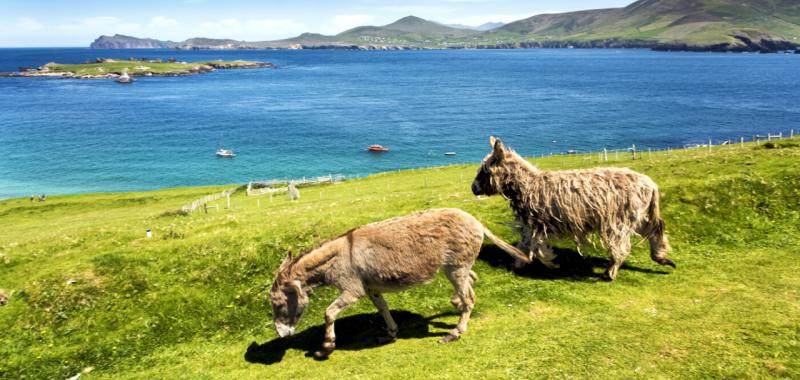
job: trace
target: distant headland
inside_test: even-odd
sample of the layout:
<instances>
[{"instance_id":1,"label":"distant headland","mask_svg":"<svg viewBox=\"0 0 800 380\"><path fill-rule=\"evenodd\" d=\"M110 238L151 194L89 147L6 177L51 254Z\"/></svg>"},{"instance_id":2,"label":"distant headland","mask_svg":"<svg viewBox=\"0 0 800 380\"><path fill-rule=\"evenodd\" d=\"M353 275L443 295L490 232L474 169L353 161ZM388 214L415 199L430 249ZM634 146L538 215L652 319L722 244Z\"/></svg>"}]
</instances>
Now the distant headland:
<instances>
[{"instance_id":1,"label":"distant headland","mask_svg":"<svg viewBox=\"0 0 800 380\"><path fill-rule=\"evenodd\" d=\"M78 64L62 64L53 62L34 68L20 68L20 72L6 73L0 73L0 77L42 77L88 79L117 78L123 75L132 76L181 76L192 75L210 72L220 69L274 68L278 67L270 62L246 61L223 61L219 60L198 62L180 62L172 59L168 60L140 58L132 58L125 60L120 60L108 58L100 58Z\"/></svg>"},{"instance_id":2,"label":"distant headland","mask_svg":"<svg viewBox=\"0 0 800 380\"><path fill-rule=\"evenodd\" d=\"M307 33L289 39L251 42L228 39L193 38L178 42L138 38L124 35L100 36L89 47L97 49L160 48L202 50L261 49L334 49L359 50L458 49L567 48L646 48L663 51L759 52L800 51L800 4L795 0L775 0L767 2L760 0L639 0L625 7L539 15L506 24L497 23L474 27L443 24L413 16L408 16L383 26L359 26L334 35Z\"/></svg>"}]
</instances>

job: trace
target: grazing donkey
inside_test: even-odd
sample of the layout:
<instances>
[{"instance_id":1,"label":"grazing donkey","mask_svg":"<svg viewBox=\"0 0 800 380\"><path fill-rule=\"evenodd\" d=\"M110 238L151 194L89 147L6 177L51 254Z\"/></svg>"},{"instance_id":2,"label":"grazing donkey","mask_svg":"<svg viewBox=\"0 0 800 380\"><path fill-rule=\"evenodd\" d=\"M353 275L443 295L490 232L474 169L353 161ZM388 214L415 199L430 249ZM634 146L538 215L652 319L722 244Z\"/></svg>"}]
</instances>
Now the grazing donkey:
<instances>
[{"instance_id":1,"label":"grazing donkey","mask_svg":"<svg viewBox=\"0 0 800 380\"><path fill-rule=\"evenodd\" d=\"M456 291L450 302L462 313L457 327L439 342L444 343L458 339L467 329L467 323L475 302L475 296L472 285L478 276L471 270L485 236L506 252L525 262L530 261L525 254L494 235L471 215L458 209L435 209L365 225L352 230L337 238L330 240L308 253L294 258L290 254L280 266L270 292L276 330L280 337L291 336L308 302L307 293L317 286L331 285L341 289L341 294L325 311L326 330L323 350L315 353L318 358L326 358L335 348L334 320L341 310L368 294L386 322L388 334L387 342L395 340L398 328L389 311L389 307L381 294L410 288L430 282L441 267Z\"/></svg>"},{"instance_id":2,"label":"grazing donkey","mask_svg":"<svg viewBox=\"0 0 800 380\"><path fill-rule=\"evenodd\" d=\"M548 238L572 238L579 246L592 233L598 233L601 242L610 252L610 264L604 274L604 279L610 281L616 278L619 268L630 253L630 236L635 233L649 240L652 259L662 265L676 266L668 257L669 245L664 229L665 225L659 210L659 191L657 186L648 176L623 168L603 168L580 170L550 171L540 170L508 148L498 139L491 137L490 141L493 151L484 159L472 184L472 190L475 195L489 195L500 194L508 200L519 224L522 236L519 247L528 252L529 258L535 257L544 264L552 268L554 255L547 243Z\"/></svg>"}]
</instances>

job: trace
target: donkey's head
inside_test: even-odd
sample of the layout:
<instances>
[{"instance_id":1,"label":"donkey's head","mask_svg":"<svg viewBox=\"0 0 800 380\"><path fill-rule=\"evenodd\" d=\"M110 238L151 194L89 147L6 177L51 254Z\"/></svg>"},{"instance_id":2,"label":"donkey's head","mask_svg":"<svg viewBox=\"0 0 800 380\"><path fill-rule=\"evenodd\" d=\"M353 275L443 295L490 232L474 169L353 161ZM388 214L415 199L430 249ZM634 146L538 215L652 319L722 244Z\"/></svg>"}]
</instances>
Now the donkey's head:
<instances>
[{"instance_id":1,"label":"donkey's head","mask_svg":"<svg viewBox=\"0 0 800 380\"><path fill-rule=\"evenodd\" d=\"M293 335L296 326L308 302L307 292L303 289L302 282L298 279L291 276L292 257L290 253L279 268L276 278L273 283L270 293L270 300L273 310L274 322L277 333L281 337L285 337Z\"/></svg>"},{"instance_id":2,"label":"donkey's head","mask_svg":"<svg viewBox=\"0 0 800 380\"><path fill-rule=\"evenodd\" d=\"M501 191L496 175L498 170L502 168L510 153L500 140L492 136L490 139L490 144L492 150L484 159L472 184L472 191L474 195L485 195L489 196L497 194Z\"/></svg>"}]
</instances>

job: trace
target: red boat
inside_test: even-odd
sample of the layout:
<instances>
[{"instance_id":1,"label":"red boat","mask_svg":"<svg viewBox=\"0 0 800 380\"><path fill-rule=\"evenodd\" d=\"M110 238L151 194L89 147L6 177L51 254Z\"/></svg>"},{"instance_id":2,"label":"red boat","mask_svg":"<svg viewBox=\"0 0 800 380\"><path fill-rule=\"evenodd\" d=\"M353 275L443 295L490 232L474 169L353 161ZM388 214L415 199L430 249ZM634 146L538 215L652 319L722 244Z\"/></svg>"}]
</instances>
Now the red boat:
<instances>
[{"instance_id":1,"label":"red boat","mask_svg":"<svg viewBox=\"0 0 800 380\"><path fill-rule=\"evenodd\" d=\"M389 150L389 148L384 147L381 145L375 144L368 147L367 150L373 152L388 152Z\"/></svg>"}]
</instances>

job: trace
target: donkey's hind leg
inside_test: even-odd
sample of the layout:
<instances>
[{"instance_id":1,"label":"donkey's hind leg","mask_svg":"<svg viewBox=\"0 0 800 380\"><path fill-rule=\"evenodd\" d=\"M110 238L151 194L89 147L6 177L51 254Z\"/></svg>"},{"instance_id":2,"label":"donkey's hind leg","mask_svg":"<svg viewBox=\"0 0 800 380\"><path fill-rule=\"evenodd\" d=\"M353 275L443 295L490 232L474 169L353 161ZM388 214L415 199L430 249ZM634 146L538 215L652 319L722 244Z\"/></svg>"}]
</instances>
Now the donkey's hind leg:
<instances>
[{"instance_id":1,"label":"donkey's hind leg","mask_svg":"<svg viewBox=\"0 0 800 380\"><path fill-rule=\"evenodd\" d=\"M462 267L444 267L444 273L453 285L460 302L457 307L461 314L458 324L450 333L439 341L441 343L447 343L458 339L461 335L467 331L467 324L474 306L475 300L475 294L472 288L472 283L477 276L472 277L473 272L468 268ZM454 301L454 306L457 304Z\"/></svg>"},{"instance_id":2,"label":"donkey's hind leg","mask_svg":"<svg viewBox=\"0 0 800 380\"><path fill-rule=\"evenodd\" d=\"M386 323L388 336L379 338L379 343L389 343L396 340L398 331L398 326L392 317L387 303L381 294L376 292L371 292L370 297L373 303L379 311Z\"/></svg>"},{"instance_id":3,"label":"donkey's hind leg","mask_svg":"<svg viewBox=\"0 0 800 380\"><path fill-rule=\"evenodd\" d=\"M613 281L617 276L619 269L630 253L631 248L630 235L624 234L616 241L608 244L609 246L611 256L610 259L610 263L603 276L603 279L607 281Z\"/></svg>"},{"instance_id":4,"label":"donkey's hind leg","mask_svg":"<svg viewBox=\"0 0 800 380\"><path fill-rule=\"evenodd\" d=\"M450 302L457 310L461 311L461 307L462 303L458 290L456 290L451 298ZM477 281L478 277L478 276L475 272L470 270L469 273L469 282L471 287L475 285L473 284Z\"/></svg>"}]
</instances>

